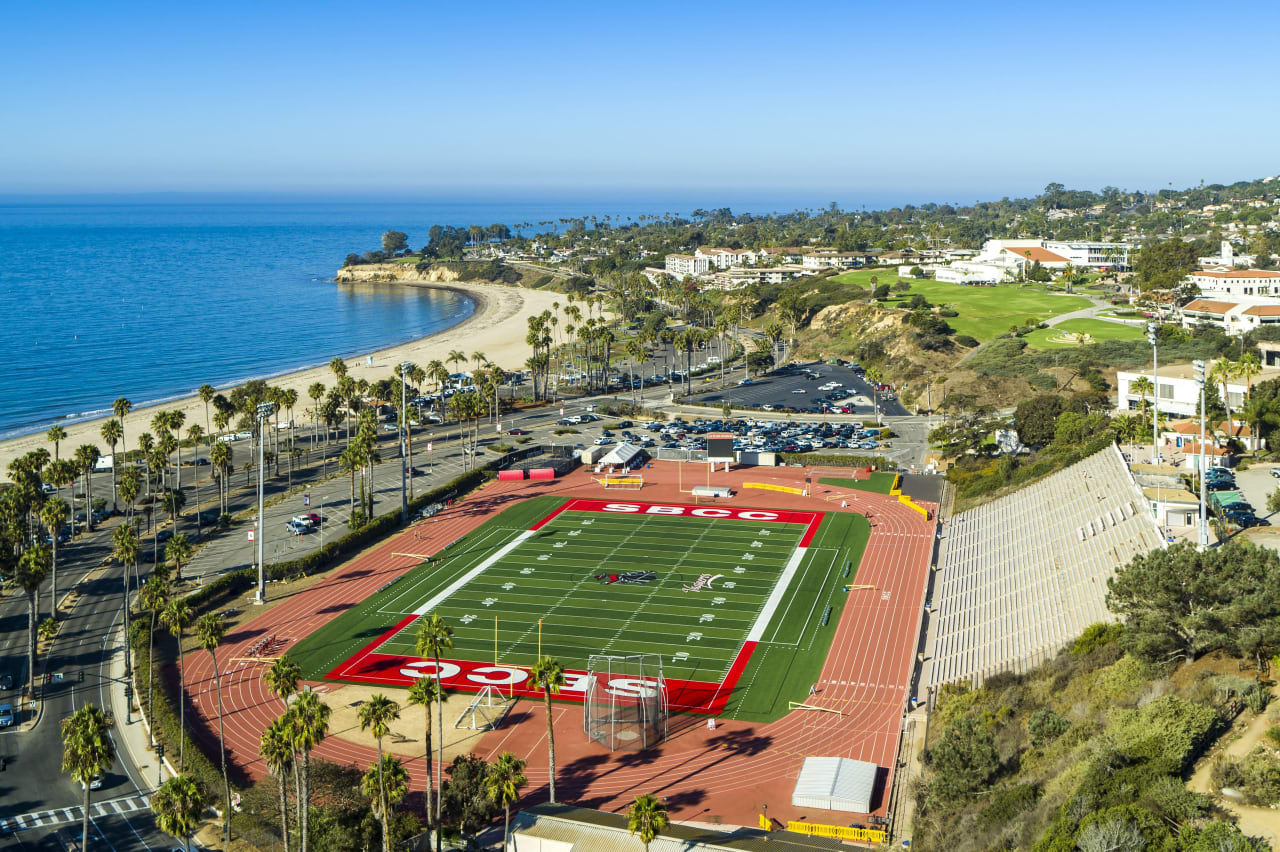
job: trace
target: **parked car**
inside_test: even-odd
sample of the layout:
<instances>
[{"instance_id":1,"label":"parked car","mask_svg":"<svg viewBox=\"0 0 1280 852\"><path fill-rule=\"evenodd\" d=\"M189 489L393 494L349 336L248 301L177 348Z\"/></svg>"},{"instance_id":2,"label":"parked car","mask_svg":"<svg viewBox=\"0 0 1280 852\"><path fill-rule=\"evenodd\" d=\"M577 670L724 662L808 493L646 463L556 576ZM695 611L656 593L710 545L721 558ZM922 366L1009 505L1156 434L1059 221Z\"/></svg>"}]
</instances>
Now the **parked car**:
<instances>
[{"instance_id":1,"label":"parked car","mask_svg":"<svg viewBox=\"0 0 1280 852\"><path fill-rule=\"evenodd\" d=\"M14 724L14 717L11 704L6 703L0 705L0 727L8 727Z\"/></svg>"},{"instance_id":2,"label":"parked car","mask_svg":"<svg viewBox=\"0 0 1280 852\"><path fill-rule=\"evenodd\" d=\"M515 436L519 436L531 434L527 430L519 428L514 428L507 431L507 434Z\"/></svg>"},{"instance_id":3,"label":"parked car","mask_svg":"<svg viewBox=\"0 0 1280 852\"><path fill-rule=\"evenodd\" d=\"M13 678L11 674L0 675L0 690L7 690L12 689L13 683Z\"/></svg>"},{"instance_id":4,"label":"parked car","mask_svg":"<svg viewBox=\"0 0 1280 852\"><path fill-rule=\"evenodd\" d=\"M298 522L294 520L290 520L286 525L290 532L294 535L301 535L305 534L310 530L309 526Z\"/></svg>"}]
</instances>

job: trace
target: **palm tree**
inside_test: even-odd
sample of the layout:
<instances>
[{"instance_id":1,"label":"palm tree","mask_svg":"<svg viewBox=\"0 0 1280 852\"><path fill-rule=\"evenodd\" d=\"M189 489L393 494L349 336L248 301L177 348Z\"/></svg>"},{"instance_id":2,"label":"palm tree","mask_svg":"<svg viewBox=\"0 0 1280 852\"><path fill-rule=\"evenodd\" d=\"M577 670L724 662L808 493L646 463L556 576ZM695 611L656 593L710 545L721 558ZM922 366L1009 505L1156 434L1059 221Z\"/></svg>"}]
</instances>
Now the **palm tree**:
<instances>
[{"instance_id":1,"label":"palm tree","mask_svg":"<svg viewBox=\"0 0 1280 852\"><path fill-rule=\"evenodd\" d=\"M170 427L175 436L173 443L174 449L176 453L175 466L175 474L176 488L180 491L182 486L181 467L181 445L176 436L181 435L181 428L185 421L185 414L183 411L174 409L168 413Z\"/></svg>"},{"instance_id":2,"label":"palm tree","mask_svg":"<svg viewBox=\"0 0 1280 852\"><path fill-rule=\"evenodd\" d=\"M284 852L289 852L289 829L288 788L287 777L289 765L294 762L294 751L289 729L289 718L283 715L273 721L264 732L260 741L260 754L272 775L276 777L279 787Z\"/></svg>"},{"instance_id":3,"label":"palm tree","mask_svg":"<svg viewBox=\"0 0 1280 852\"><path fill-rule=\"evenodd\" d=\"M59 459L59 452L60 442L68 437L64 428L59 425L53 425L46 433L46 439L55 444L55 451L54 455L55 461Z\"/></svg>"},{"instance_id":4,"label":"palm tree","mask_svg":"<svg viewBox=\"0 0 1280 852\"><path fill-rule=\"evenodd\" d=\"M230 474L233 452L230 443L220 441L213 444L210 450L210 460L213 473L218 478L219 494L219 504L220 514L226 514L226 504L228 485L228 478Z\"/></svg>"},{"instance_id":5,"label":"palm tree","mask_svg":"<svg viewBox=\"0 0 1280 852\"><path fill-rule=\"evenodd\" d=\"M289 707L289 699L297 690L301 674L301 670L297 663L286 654L276 658L263 676L264 681L268 687L283 702L286 712Z\"/></svg>"},{"instance_id":6,"label":"palm tree","mask_svg":"<svg viewBox=\"0 0 1280 852\"><path fill-rule=\"evenodd\" d=\"M390 841L389 830L389 814L385 813L382 803L387 807L393 808L400 803L408 792L409 780L408 772L396 756L389 754L382 757L365 772L361 779L361 791L373 800L373 810L382 822L383 830L383 848L388 850Z\"/></svg>"},{"instance_id":7,"label":"palm tree","mask_svg":"<svg viewBox=\"0 0 1280 852\"><path fill-rule=\"evenodd\" d=\"M299 799L301 848L302 852L306 852L309 842L310 752L326 737L331 709L315 692L305 691L298 695L289 710L291 739L296 752L302 753L302 769Z\"/></svg>"},{"instance_id":8,"label":"palm tree","mask_svg":"<svg viewBox=\"0 0 1280 852\"><path fill-rule=\"evenodd\" d=\"M129 598L131 586L130 566L136 566L141 554L141 545L131 525L124 524L117 527L112 533L113 549L113 557L122 566L124 627L126 637L130 635L129 631L130 607ZM130 642L125 642L125 675L128 679L132 675Z\"/></svg>"},{"instance_id":9,"label":"palm tree","mask_svg":"<svg viewBox=\"0 0 1280 852\"><path fill-rule=\"evenodd\" d=\"M206 431L211 433L212 429L212 424L210 418L209 404L217 393L214 387L206 383L201 385L197 390L197 394L204 404L206 416Z\"/></svg>"},{"instance_id":10,"label":"palm tree","mask_svg":"<svg viewBox=\"0 0 1280 852\"><path fill-rule=\"evenodd\" d=\"M139 606L148 610L150 614L148 657L148 692L147 705L149 710L152 706L154 680L153 675L153 656L154 636L157 616L165 610L170 598L170 592L168 580L164 573L154 571L140 590L139 599ZM154 723L150 727L152 747L156 743Z\"/></svg>"},{"instance_id":11,"label":"palm tree","mask_svg":"<svg viewBox=\"0 0 1280 852\"><path fill-rule=\"evenodd\" d=\"M216 650L225 634L226 626L220 615L211 612L203 615L196 623L196 632L200 646L209 653L213 669L218 710L219 742L222 774L224 785L224 848L230 848L231 828L230 824L231 802L226 760L223 718L223 706L220 684L220 675L217 662Z\"/></svg>"},{"instance_id":12,"label":"palm tree","mask_svg":"<svg viewBox=\"0 0 1280 852\"><path fill-rule=\"evenodd\" d=\"M51 557L50 564L51 587L50 606L50 618L56 618L58 586L57 581L57 556L58 540L63 528L70 518L71 510L68 504L60 498L54 497L45 501L40 510L41 520L50 538Z\"/></svg>"},{"instance_id":13,"label":"palm tree","mask_svg":"<svg viewBox=\"0 0 1280 852\"><path fill-rule=\"evenodd\" d=\"M873 392L873 404L878 423L879 422L880 412L878 405L878 385L883 383L883 373L878 367L871 367L865 370L865 379L872 386Z\"/></svg>"},{"instance_id":14,"label":"palm tree","mask_svg":"<svg viewBox=\"0 0 1280 852\"><path fill-rule=\"evenodd\" d=\"M77 466L84 477L85 494L84 498L85 518L85 527L91 527L92 516L91 511L92 486L91 476L100 454L98 448L91 444L83 444L75 450L74 457Z\"/></svg>"},{"instance_id":15,"label":"palm tree","mask_svg":"<svg viewBox=\"0 0 1280 852\"><path fill-rule=\"evenodd\" d=\"M112 406L112 410L116 418L120 421L122 429L122 434L121 441L127 446L125 439L123 430L125 417L131 410L133 404L126 398L122 397L115 400Z\"/></svg>"},{"instance_id":16,"label":"palm tree","mask_svg":"<svg viewBox=\"0 0 1280 852\"><path fill-rule=\"evenodd\" d=\"M420 623L415 642L415 653L420 656L430 656L435 662L436 680L440 669L440 651L453 649L453 630L438 613L433 613ZM438 742L439 751L436 769L436 818L442 818L442 798L443 740L443 733ZM439 730L443 731L443 688L441 686L437 702L437 721ZM442 848L441 832L436 830L437 852Z\"/></svg>"},{"instance_id":17,"label":"palm tree","mask_svg":"<svg viewBox=\"0 0 1280 852\"><path fill-rule=\"evenodd\" d=\"M112 458L112 506L113 512L117 510L116 473L120 466L119 461L115 456L115 448L123 436L123 428L119 421L114 419L110 419L103 423L100 432L103 441L111 448Z\"/></svg>"},{"instance_id":18,"label":"palm tree","mask_svg":"<svg viewBox=\"0 0 1280 852\"><path fill-rule=\"evenodd\" d=\"M193 443L193 463L198 454L198 446L204 436L204 430L197 424L193 424L188 427L187 438ZM198 471L193 471L193 477L197 500L195 510L196 514L198 535L202 535L201 506L201 496Z\"/></svg>"},{"instance_id":19,"label":"palm tree","mask_svg":"<svg viewBox=\"0 0 1280 852\"><path fill-rule=\"evenodd\" d=\"M169 601L160 617L164 624L177 641L177 647L179 656L180 696L185 695L185 669L182 642L183 633L190 624L192 616L190 608L183 599L177 598ZM180 700L179 764L178 773L183 772L185 747L185 700Z\"/></svg>"},{"instance_id":20,"label":"palm tree","mask_svg":"<svg viewBox=\"0 0 1280 852\"><path fill-rule=\"evenodd\" d=\"M485 790L491 800L502 805L504 812L504 823L503 846L504 850L509 844L509 806L518 799L520 789L528 782L523 770L528 762L505 750L490 767L484 781Z\"/></svg>"},{"instance_id":21,"label":"palm tree","mask_svg":"<svg viewBox=\"0 0 1280 852\"><path fill-rule=\"evenodd\" d=\"M378 809L383 828L383 852L389 852L388 800L383 771L383 762L382 739L389 731L389 723L399 717L399 705L381 693L376 693L360 707L358 714L361 730L371 732L377 740L378 756L377 768L380 807Z\"/></svg>"},{"instance_id":22,"label":"palm tree","mask_svg":"<svg viewBox=\"0 0 1280 852\"><path fill-rule=\"evenodd\" d=\"M666 806L651 794L642 794L634 800L627 813L628 827L630 834L639 836L647 852L650 844L669 824Z\"/></svg>"},{"instance_id":23,"label":"palm tree","mask_svg":"<svg viewBox=\"0 0 1280 852\"><path fill-rule=\"evenodd\" d=\"M15 578L17 583L27 595L28 605L28 682L30 693L34 697L35 679L37 597L40 587L48 573L50 562L50 550L42 545L35 545L24 551L18 561Z\"/></svg>"},{"instance_id":24,"label":"palm tree","mask_svg":"<svg viewBox=\"0 0 1280 852\"><path fill-rule=\"evenodd\" d=\"M427 784L425 792L427 825L431 826L435 824L433 801L434 782L432 775L433 764L431 707L432 703L442 700L442 690L438 680L434 678L417 678L409 689L408 699L410 704L422 706L424 710L424 735Z\"/></svg>"},{"instance_id":25,"label":"palm tree","mask_svg":"<svg viewBox=\"0 0 1280 852\"><path fill-rule=\"evenodd\" d=\"M457 364L468 361L466 354L459 350L451 350L445 360L454 365L454 369L453 372L457 373Z\"/></svg>"},{"instance_id":26,"label":"palm tree","mask_svg":"<svg viewBox=\"0 0 1280 852\"><path fill-rule=\"evenodd\" d=\"M313 403L312 411L313 417L312 449L314 447L316 435L319 430L320 404L325 394L326 388L324 384L320 382L313 382L307 389L308 396L312 399Z\"/></svg>"},{"instance_id":27,"label":"palm tree","mask_svg":"<svg viewBox=\"0 0 1280 852\"><path fill-rule=\"evenodd\" d=\"M1139 407L1142 418L1145 422L1148 402L1146 397L1151 396L1154 400L1154 386L1151 379L1142 374L1130 384L1130 391L1139 396Z\"/></svg>"},{"instance_id":28,"label":"palm tree","mask_svg":"<svg viewBox=\"0 0 1280 852\"><path fill-rule=\"evenodd\" d=\"M1208 378L1211 383L1220 384L1222 389L1222 400L1226 413L1226 420L1229 427L1231 422L1231 412L1228 389L1228 382L1237 375L1237 364L1226 358L1220 358L1212 364Z\"/></svg>"},{"instance_id":29,"label":"palm tree","mask_svg":"<svg viewBox=\"0 0 1280 852\"><path fill-rule=\"evenodd\" d=\"M83 790L82 835L81 849L88 849L88 822L92 782L107 771L113 763L115 755L113 742L110 736L111 720L94 704L85 704L62 722L61 729L63 744L62 770L71 774L72 780L81 784Z\"/></svg>"},{"instance_id":30,"label":"palm tree","mask_svg":"<svg viewBox=\"0 0 1280 852\"><path fill-rule=\"evenodd\" d=\"M190 852L190 837L195 830L205 806L204 798L194 780L190 776L178 774L165 781L151 796L150 806L161 830L181 840L186 848Z\"/></svg>"},{"instance_id":31,"label":"palm tree","mask_svg":"<svg viewBox=\"0 0 1280 852\"><path fill-rule=\"evenodd\" d=\"M563 665L557 660L543 655L530 670L530 679L534 685L543 689L544 705L546 714L549 762L549 802L555 804L555 767L554 736L551 697L552 693L558 692L565 682Z\"/></svg>"},{"instance_id":32,"label":"palm tree","mask_svg":"<svg viewBox=\"0 0 1280 852\"><path fill-rule=\"evenodd\" d=\"M165 552L166 559L174 562L174 582L181 582L181 565L192 556L192 546L185 534L177 533L166 543Z\"/></svg>"},{"instance_id":33,"label":"palm tree","mask_svg":"<svg viewBox=\"0 0 1280 852\"><path fill-rule=\"evenodd\" d=\"M1236 375L1246 381L1246 396L1251 395L1253 378L1260 374L1262 370L1262 365L1257 355L1251 351L1241 356L1236 363Z\"/></svg>"}]
</instances>

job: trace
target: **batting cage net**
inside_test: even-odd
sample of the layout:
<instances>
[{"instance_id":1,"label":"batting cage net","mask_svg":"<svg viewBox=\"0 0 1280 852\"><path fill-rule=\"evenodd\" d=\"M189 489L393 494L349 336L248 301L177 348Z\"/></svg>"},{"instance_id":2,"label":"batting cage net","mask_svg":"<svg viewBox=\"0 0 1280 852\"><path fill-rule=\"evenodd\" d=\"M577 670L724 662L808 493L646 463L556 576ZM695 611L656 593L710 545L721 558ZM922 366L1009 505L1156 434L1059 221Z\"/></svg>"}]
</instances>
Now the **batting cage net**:
<instances>
[{"instance_id":1,"label":"batting cage net","mask_svg":"<svg viewBox=\"0 0 1280 852\"><path fill-rule=\"evenodd\" d=\"M589 659L587 691L585 701L585 731L591 739L611 750L641 750L656 744L665 738L667 730L667 696L660 655L611 656L593 654Z\"/></svg>"}]
</instances>

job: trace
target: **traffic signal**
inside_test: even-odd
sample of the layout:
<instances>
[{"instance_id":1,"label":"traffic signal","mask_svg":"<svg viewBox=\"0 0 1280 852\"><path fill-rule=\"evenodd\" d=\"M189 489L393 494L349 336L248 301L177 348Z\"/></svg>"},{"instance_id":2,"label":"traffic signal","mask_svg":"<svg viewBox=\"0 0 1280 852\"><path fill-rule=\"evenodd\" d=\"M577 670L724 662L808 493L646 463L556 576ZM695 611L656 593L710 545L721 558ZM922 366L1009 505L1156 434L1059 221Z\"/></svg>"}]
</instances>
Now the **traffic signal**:
<instances>
[{"instance_id":1,"label":"traffic signal","mask_svg":"<svg viewBox=\"0 0 1280 852\"><path fill-rule=\"evenodd\" d=\"M82 683L84 680L84 673L81 669L78 673L78 682Z\"/></svg>"}]
</instances>

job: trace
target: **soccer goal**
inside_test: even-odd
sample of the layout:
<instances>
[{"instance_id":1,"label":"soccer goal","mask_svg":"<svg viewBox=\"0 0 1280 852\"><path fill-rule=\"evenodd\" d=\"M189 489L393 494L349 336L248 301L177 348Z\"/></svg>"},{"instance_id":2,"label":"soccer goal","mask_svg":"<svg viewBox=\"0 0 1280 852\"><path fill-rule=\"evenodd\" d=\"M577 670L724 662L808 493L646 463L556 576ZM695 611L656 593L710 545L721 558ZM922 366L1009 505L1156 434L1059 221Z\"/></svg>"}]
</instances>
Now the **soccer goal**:
<instances>
[{"instance_id":1,"label":"soccer goal","mask_svg":"<svg viewBox=\"0 0 1280 852\"><path fill-rule=\"evenodd\" d=\"M662 655L645 654L629 656L593 655L589 658L587 688L584 704L584 729L591 739L611 750L641 750L661 742L667 734L667 693L662 671Z\"/></svg>"},{"instance_id":2,"label":"soccer goal","mask_svg":"<svg viewBox=\"0 0 1280 852\"><path fill-rule=\"evenodd\" d=\"M493 685L486 685L476 696L455 722L455 729L468 727L472 730L488 731L496 728L514 703L512 699L502 695Z\"/></svg>"}]
</instances>

